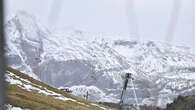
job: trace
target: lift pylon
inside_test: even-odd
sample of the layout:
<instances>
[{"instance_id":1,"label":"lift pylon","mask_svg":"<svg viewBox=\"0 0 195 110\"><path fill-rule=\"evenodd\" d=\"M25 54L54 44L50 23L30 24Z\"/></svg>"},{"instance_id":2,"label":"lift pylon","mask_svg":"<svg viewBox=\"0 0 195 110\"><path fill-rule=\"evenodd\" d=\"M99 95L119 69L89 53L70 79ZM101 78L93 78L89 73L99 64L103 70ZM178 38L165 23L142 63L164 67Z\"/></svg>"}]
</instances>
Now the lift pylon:
<instances>
[{"instance_id":1,"label":"lift pylon","mask_svg":"<svg viewBox=\"0 0 195 110\"><path fill-rule=\"evenodd\" d=\"M134 86L133 82L134 78L133 78L131 73L126 73L125 77L125 81L124 82L122 91L120 99L119 106L118 110L129 110L129 108L132 108L134 110L139 110L138 101L137 102L137 97L136 93L134 89L135 89ZM127 88L129 80L129 78L131 82L130 82L132 85L135 98L136 104L136 106L135 107L131 105L126 104L125 105L124 100L126 96L125 97Z\"/></svg>"}]
</instances>

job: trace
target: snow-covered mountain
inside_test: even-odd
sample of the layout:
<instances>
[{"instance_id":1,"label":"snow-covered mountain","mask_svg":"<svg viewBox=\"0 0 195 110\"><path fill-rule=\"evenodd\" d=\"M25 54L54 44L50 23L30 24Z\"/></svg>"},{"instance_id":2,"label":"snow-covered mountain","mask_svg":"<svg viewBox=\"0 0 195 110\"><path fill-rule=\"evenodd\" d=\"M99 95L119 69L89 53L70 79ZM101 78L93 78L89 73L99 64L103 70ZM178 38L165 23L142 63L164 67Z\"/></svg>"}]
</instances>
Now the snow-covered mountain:
<instances>
[{"instance_id":1,"label":"snow-covered mountain","mask_svg":"<svg viewBox=\"0 0 195 110\"><path fill-rule=\"evenodd\" d=\"M173 98L180 94L183 95L195 94L195 57L190 48L179 46L173 46L165 43L150 41L143 42L130 39L120 35L104 34L96 34L79 31L66 31L58 33L51 32L39 24L35 18L29 15L24 12L20 12L6 23L7 44L6 49L7 53L6 54L9 65L23 71L26 71L30 75L51 85L58 87L63 86L72 88L75 94L81 95L85 91L92 91L92 94L98 94L93 96L93 101L110 101L117 102L120 96L121 90L123 83L123 77L126 72L130 72L133 73L136 91L140 104L153 104L163 106L167 103L171 102ZM132 88L129 84L128 93L129 101L133 103L134 102Z\"/></svg>"}]
</instances>

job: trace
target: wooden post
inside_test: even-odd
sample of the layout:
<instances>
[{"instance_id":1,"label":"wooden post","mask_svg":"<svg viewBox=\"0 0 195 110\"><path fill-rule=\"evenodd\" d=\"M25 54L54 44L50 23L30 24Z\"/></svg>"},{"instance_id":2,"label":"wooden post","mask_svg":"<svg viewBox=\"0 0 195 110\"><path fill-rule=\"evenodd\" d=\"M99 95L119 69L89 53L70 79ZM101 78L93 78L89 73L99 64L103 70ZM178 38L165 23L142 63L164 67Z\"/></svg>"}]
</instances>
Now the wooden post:
<instances>
[{"instance_id":1,"label":"wooden post","mask_svg":"<svg viewBox=\"0 0 195 110\"><path fill-rule=\"evenodd\" d=\"M88 90L85 95L83 95L86 101L87 100L88 100L89 95Z\"/></svg>"},{"instance_id":2,"label":"wooden post","mask_svg":"<svg viewBox=\"0 0 195 110\"><path fill-rule=\"evenodd\" d=\"M5 79L4 75L5 71L5 67L4 63L5 65L4 52L4 20L3 5L3 0L0 0L0 109L3 110L4 110L4 104L5 98L4 100L5 96L5 84L4 79Z\"/></svg>"}]
</instances>

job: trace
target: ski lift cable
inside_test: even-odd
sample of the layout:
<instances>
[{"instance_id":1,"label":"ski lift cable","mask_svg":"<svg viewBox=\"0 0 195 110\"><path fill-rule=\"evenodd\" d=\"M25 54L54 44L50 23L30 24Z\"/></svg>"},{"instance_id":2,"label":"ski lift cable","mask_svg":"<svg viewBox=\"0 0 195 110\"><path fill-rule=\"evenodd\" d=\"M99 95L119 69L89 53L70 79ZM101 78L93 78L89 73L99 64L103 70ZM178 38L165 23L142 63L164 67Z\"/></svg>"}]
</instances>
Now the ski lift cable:
<instances>
[{"instance_id":1,"label":"ski lift cable","mask_svg":"<svg viewBox=\"0 0 195 110\"><path fill-rule=\"evenodd\" d=\"M126 0L126 11L129 24L129 28L130 28L129 32L131 33L132 30L132 32L135 36L136 37L137 37L139 41L140 39L140 38L138 26L137 18L135 8L135 1L133 0Z\"/></svg>"},{"instance_id":2,"label":"ski lift cable","mask_svg":"<svg viewBox=\"0 0 195 110\"><path fill-rule=\"evenodd\" d=\"M173 8L170 14L170 20L168 26L168 27L165 38L165 42L170 43L172 43L174 36L176 28L176 27L178 20L181 9L182 2L181 4L182 1L180 0L173 0ZM182 78L182 76L178 73L176 71L177 76L180 78ZM159 100L158 98L158 100L157 103Z\"/></svg>"},{"instance_id":3,"label":"ski lift cable","mask_svg":"<svg viewBox=\"0 0 195 110\"><path fill-rule=\"evenodd\" d=\"M168 43L171 43L174 37L175 32L177 23L178 23L179 14L181 9L181 0L174 0L173 3L173 8L170 15L170 20L168 25L168 29L165 37L165 41Z\"/></svg>"}]
</instances>

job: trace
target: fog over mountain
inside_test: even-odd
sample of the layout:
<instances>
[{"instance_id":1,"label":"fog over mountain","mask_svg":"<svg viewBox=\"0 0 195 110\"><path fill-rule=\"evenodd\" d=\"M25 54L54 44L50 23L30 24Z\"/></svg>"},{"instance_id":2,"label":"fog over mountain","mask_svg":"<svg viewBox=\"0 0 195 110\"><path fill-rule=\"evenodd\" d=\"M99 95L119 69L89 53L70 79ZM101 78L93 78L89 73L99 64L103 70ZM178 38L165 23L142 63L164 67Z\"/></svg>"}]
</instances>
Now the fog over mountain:
<instances>
[{"instance_id":1,"label":"fog over mountain","mask_svg":"<svg viewBox=\"0 0 195 110\"><path fill-rule=\"evenodd\" d=\"M118 102L123 84L123 77L126 72L130 72L133 74L136 91L138 98L139 104L151 104L160 106L164 106L168 103L172 102L173 98L179 95L190 95L195 93L195 57L190 48L183 46L175 46L161 42L147 41L143 42L130 39L126 39L121 35L117 35L97 33L96 34L84 32L77 30L65 31L56 33L47 29L37 22L35 18L24 12L20 12L8 21L5 25L7 38L6 49L6 56L9 65L22 71L28 72L30 76L35 77L46 83L56 87L70 87L74 94L79 95L84 95L88 90L90 95L89 99L93 101L110 102ZM134 103L133 94L131 85L129 85L127 91L128 102Z\"/></svg>"},{"instance_id":2,"label":"fog over mountain","mask_svg":"<svg viewBox=\"0 0 195 110\"><path fill-rule=\"evenodd\" d=\"M38 21L43 25L55 30L64 29L75 29L84 31L89 32L118 33L137 34L139 35L139 39L143 40L166 41L167 33L170 27L174 27L174 29L171 29L174 34L169 37L170 42L176 45L185 45L192 48L195 48L195 43L194 39L195 33L194 29L195 27L195 21L194 23L195 15L194 10L195 0L92 0L94 1L88 0L40 0L19 0L15 1L11 0L5 0L5 13L8 18L15 15L19 11L24 10L29 13L37 17ZM176 26L170 26L171 22L171 17L176 18L173 23ZM174 11L175 7L178 11ZM174 14L172 13L177 12Z\"/></svg>"}]
</instances>

